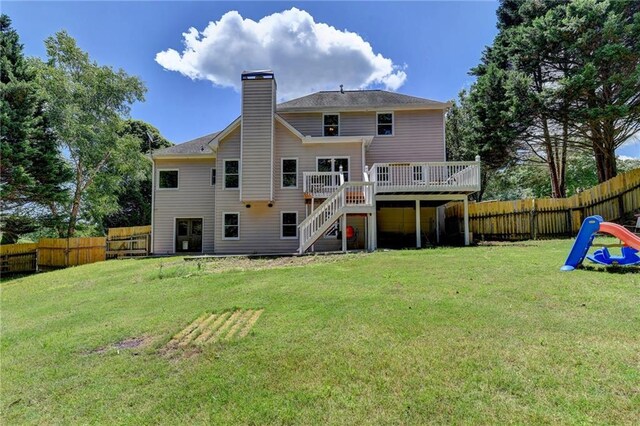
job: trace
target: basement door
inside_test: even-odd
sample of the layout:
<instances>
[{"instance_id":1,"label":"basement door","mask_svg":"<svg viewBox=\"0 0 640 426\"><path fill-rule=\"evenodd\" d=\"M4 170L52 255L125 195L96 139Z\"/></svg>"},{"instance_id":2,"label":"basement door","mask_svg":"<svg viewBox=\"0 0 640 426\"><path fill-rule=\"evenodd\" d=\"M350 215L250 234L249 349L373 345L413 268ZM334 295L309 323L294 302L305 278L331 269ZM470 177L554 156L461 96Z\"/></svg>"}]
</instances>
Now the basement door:
<instances>
[{"instance_id":1,"label":"basement door","mask_svg":"<svg viewBox=\"0 0 640 426\"><path fill-rule=\"evenodd\" d=\"M177 252L202 252L202 219L186 219L180 218L176 220L176 235L175 239L176 243L175 250Z\"/></svg>"}]
</instances>

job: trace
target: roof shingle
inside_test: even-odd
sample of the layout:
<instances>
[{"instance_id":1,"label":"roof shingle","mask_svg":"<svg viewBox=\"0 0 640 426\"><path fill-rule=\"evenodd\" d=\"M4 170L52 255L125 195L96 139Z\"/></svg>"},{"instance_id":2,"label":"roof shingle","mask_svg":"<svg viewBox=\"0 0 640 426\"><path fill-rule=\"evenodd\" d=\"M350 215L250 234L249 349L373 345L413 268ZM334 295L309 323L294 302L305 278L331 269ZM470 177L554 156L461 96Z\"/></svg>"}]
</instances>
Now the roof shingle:
<instances>
[{"instance_id":1,"label":"roof shingle","mask_svg":"<svg viewBox=\"0 0 640 426\"><path fill-rule=\"evenodd\" d=\"M338 91L322 91L281 103L277 105L277 111L284 112L336 109L350 110L380 108L407 107L443 109L448 107L449 103L442 102L381 90L345 90L344 92Z\"/></svg>"},{"instance_id":2,"label":"roof shingle","mask_svg":"<svg viewBox=\"0 0 640 426\"><path fill-rule=\"evenodd\" d=\"M208 142L215 138L219 132L215 132L195 139L156 151L152 154L155 156L187 155L193 155L197 154L208 155L212 154L213 150L209 147Z\"/></svg>"}]
</instances>

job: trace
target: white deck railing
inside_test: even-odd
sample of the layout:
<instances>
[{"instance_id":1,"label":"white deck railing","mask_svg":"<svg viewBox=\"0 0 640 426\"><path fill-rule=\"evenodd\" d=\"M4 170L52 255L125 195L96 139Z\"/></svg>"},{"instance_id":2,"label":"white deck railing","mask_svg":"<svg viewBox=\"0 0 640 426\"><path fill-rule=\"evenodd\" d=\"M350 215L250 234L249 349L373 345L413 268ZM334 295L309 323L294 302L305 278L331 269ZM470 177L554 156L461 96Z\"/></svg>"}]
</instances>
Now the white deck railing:
<instances>
[{"instance_id":1,"label":"white deck railing","mask_svg":"<svg viewBox=\"0 0 640 426\"><path fill-rule=\"evenodd\" d=\"M337 190L340 185L341 173L339 172L303 172L303 192L312 194L315 198L327 198Z\"/></svg>"},{"instance_id":2,"label":"white deck railing","mask_svg":"<svg viewBox=\"0 0 640 426\"><path fill-rule=\"evenodd\" d=\"M373 208L374 202L373 183L357 182L345 182L317 208L299 225L300 245L299 252L304 253L319 237L323 235L336 220L343 214L349 212L354 212L360 208Z\"/></svg>"},{"instance_id":3,"label":"white deck railing","mask_svg":"<svg viewBox=\"0 0 640 426\"><path fill-rule=\"evenodd\" d=\"M433 192L456 191L480 191L480 161L473 162L427 162L405 163L376 163L369 171L369 180L375 184L375 193L394 192Z\"/></svg>"}]
</instances>

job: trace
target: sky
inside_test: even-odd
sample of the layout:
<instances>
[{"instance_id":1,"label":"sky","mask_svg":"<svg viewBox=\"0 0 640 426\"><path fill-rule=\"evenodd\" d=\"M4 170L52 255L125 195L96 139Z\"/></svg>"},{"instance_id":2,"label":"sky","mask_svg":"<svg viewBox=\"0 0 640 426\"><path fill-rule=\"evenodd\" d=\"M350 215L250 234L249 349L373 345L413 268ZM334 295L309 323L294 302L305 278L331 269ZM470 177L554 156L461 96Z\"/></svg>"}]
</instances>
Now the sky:
<instances>
[{"instance_id":1,"label":"sky","mask_svg":"<svg viewBox=\"0 0 640 426\"><path fill-rule=\"evenodd\" d=\"M240 72L245 69L273 69L278 83L278 97L280 101L321 90L338 90L341 83L345 89L379 88L442 101L452 100L461 89L469 87L474 80L467 72L478 63L484 47L491 43L496 34L496 2L484 1L364 2L60 2L2 1L2 12L10 16L23 44L26 55L45 57L43 40L63 29L76 39L79 46L100 64L122 69L141 78L148 89L145 102L134 104L131 117L151 123L170 141L179 143L222 129L240 114ZM640 157L640 144L620 148L619 155Z\"/></svg>"}]
</instances>

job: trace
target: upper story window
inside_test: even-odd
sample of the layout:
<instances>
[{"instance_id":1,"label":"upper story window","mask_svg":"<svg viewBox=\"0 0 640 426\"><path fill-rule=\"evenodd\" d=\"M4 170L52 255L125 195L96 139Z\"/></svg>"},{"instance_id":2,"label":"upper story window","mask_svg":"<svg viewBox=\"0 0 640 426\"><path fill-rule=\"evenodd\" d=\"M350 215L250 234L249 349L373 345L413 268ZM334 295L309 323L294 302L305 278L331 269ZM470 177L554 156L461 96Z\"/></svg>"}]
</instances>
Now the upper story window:
<instances>
[{"instance_id":1,"label":"upper story window","mask_svg":"<svg viewBox=\"0 0 640 426\"><path fill-rule=\"evenodd\" d=\"M394 133L394 114L391 112L386 112L382 113L377 113L377 135L382 136L392 136Z\"/></svg>"},{"instance_id":2,"label":"upper story window","mask_svg":"<svg viewBox=\"0 0 640 426\"><path fill-rule=\"evenodd\" d=\"M178 170L159 170L158 189L178 189L178 177L179 173Z\"/></svg>"},{"instance_id":3,"label":"upper story window","mask_svg":"<svg viewBox=\"0 0 640 426\"><path fill-rule=\"evenodd\" d=\"M211 186L214 186L216 183L216 170L217 169L213 168L211 170Z\"/></svg>"},{"instance_id":4,"label":"upper story window","mask_svg":"<svg viewBox=\"0 0 640 426\"><path fill-rule=\"evenodd\" d=\"M339 132L340 118L339 114L323 114L323 136L339 136Z\"/></svg>"},{"instance_id":5,"label":"upper story window","mask_svg":"<svg viewBox=\"0 0 640 426\"><path fill-rule=\"evenodd\" d=\"M239 188L239 160L224 160L224 189L235 189Z\"/></svg>"},{"instance_id":6,"label":"upper story window","mask_svg":"<svg viewBox=\"0 0 640 426\"><path fill-rule=\"evenodd\" d=\"M282 158L282 188L297 188L297 159L286 159Z\"/></svg>"}]
</instances>

